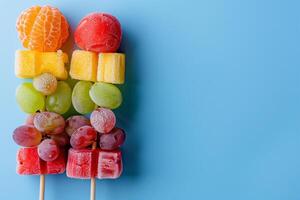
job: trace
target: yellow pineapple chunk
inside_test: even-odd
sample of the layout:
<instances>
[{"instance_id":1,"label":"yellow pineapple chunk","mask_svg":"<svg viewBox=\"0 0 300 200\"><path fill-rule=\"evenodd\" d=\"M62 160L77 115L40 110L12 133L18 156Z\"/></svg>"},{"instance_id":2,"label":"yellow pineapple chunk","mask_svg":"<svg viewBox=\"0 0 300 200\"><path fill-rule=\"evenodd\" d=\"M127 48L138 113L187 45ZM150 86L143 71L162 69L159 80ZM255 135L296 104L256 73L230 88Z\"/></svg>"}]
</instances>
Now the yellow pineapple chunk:
<instances>
[{"instance_id":1,"label":"yellow pineapple chunk","mask_svg":"<svg viewBox=\"0 0 300 200\"><path fill-rule=\"evenodd\" d=\"M70 75L73 79L89 81L95 82L96 80L97 74L97 61L98 57L97 53L87 51L79 50L75 50L72 55L70 70Z\"/></svg>"},{"instance_id":2,"label":"yellow pineapple chunk","mask_svg":"<svg viewBox=\"0 0 300 200\"><path fill-rule=\"evenodd\" d=\"M97 77L97 81L116 84L122 84L124 83L125 75L125 54L119 53L100 53L99 55L98 64Z\"/></svg>"},{"instance_id":3,"label":"yellow pineapple chunk","mask_svg":"<svg viewBox=\"0 0 300 200\"><path fill-rule=\"evenodd\" d=\"M65 63L68 63L68 58L67 54L66 54L61 51L56 52L58 53L49 52L45 52L41 54L40 59L41 60L40 64L41 72L43 73L47 72L52 74L58 78L63 80L67 79L68 75L68 73L65 68Z\"/></svg>"},{"instance_id":4,"label":"yellow pineapple chunk","mask_svg":"<svg viewBox=\"0 0 300 200\"><path fill-rule=\"evenodd\" d=\"M17 50L15 56L15 73L17 77L22 78L33 78L43 73L47 72L52 74L57 78L61 80L63 80L67 79L68 75L68 74L65 68L65 63L69 62L68 61L68 56L60 50L56 52L42 52L27 50Z\"/></svg>"},{"instance_id":5,"label":"yellow pineapple chunk","mask_svg":"<svg viewBox=\"0 0 300 200\"><path fill-rule=\"evenodd\" d=\"M20 78L32 78L40 73L40 69L37 66L39 62L38 59L38 52L34 51L21 50L17 50L15 54L15 75Z\"/></svg>"}]
</instances>

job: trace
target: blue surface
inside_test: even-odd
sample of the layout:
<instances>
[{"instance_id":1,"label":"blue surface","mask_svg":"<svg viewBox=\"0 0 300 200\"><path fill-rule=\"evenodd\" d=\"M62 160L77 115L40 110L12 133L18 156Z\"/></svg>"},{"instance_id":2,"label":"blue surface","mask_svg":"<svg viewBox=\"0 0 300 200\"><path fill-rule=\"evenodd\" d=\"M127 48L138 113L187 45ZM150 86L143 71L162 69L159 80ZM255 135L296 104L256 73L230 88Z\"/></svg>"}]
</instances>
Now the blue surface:
<instances>
[{"instance_id":1,"label":"blue surface","mask_svg":"<svg viewBox=\"0 0 300 200\"><path fill-rule=\"evenodd\" d=\"M59 7L68 19L73 28L83 16L92 11L103 11L111 13L119 18L124 30L122 49L127 53L127 77L126 84L122 89L125 99L123 106L117 113L120 126L127 130L128 136L124 151L124 174L120 179L113 181L97 181L97 199L106 200L126 199L135 200L166 199L179 200L183 199L230 200L300 200L300 28L299 1L259 0L201 0L169 1L153 0L149 1L131 0L91 1L57 1L47 1L46 3ZM16 86L22 81L15 78L13 73L14 51L21 47L15 28L15 21L20 11L34 4L45 4L45 1L23 1L11 0L6 3L1 2L1 20L0 54L1 96L0 100L1 120L0 149L2 158L0 162L0 199L37 199L39 177L21 176L15 175L15 154L18 147L12 142L11 135L14 128L23 123L25 116L17 107L14 95ZM60 175L46 177L46 199L62 199L83 200L89 198L89 181L75 180Z\"/></svg>"}]
</instances>

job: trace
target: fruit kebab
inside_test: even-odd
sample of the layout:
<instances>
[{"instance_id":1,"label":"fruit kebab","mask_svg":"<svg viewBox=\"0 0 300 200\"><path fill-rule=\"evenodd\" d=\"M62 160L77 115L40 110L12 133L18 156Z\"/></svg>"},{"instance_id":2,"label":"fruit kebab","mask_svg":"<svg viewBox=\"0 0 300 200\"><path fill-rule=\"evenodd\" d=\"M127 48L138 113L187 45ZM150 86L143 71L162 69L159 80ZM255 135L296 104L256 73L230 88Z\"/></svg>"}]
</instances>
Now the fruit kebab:
<instances>
[{"instance_id":1,"label":"fruit kebab","mask_svg":"<svg viewBox=\"0 0 300 200\"><path fill-rule=\"evenodd\" d=\"M72 93L72 103L76 111L84 115L91 113L90 119L80 116L73 116L67 120L67 133L71 136L70 143L72 147L69 151L66 173L69 178L91 179L91 190L90 199L95 200L95 178L102 179L114 179L119 177L122 172L122 155L119 147L124 143L125 137L125 132L120 128L116 127L116 117L112 110L118 108L122 102L122 95L119 89L113 84L123 84L125 77L125 55L121 53L116 53L120 45L122 35L121 26L118 20L113 16L109 14L99 13L91 13L82 19L76 29L74 35L76 44L82 50L75 50L72 56L70 68L70 76L79 81L75 86Z\"/></svg>"},{"instance_id":2,"label":"fruit kebab","mask_svg":"<svg viewBox=\"0 0 300 200\"><path fill-rule=\"evenodd\" d=\"M69 142L69 137L65 132L65 121L61 114L66 113L71 105L71 97L72 91L69 85L65 81L68 77L68 73L64 65L68 62L68 55L59 50L66 41L69 35L69 26L67 21L63 14L56 8L49 6L34 6L21 13L17 20L17 27L18 34L23 46L26 50L17 50L15 56L15 73L18 78L32 79L32 82L24 82L16 89L16 99L18 104L22 111L29 114L24 125L22 125L15 129L13 133L13 139L18 145L22 146L17 153L17 173L21 175L40 175L40 200L44 200L45 180L45 174L57 174L64 173L66 165L66 153Z\"/></svg>"}]
</instances>

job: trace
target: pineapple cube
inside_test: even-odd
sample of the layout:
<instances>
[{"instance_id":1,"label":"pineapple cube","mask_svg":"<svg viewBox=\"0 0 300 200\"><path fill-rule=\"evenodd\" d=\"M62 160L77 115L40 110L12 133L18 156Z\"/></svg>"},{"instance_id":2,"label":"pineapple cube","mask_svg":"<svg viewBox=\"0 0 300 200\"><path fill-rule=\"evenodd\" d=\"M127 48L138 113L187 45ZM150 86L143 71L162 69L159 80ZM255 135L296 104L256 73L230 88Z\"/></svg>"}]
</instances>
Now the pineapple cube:
<instances>
[{"instance_id":1,"label":"pineapple cube","mask_svg":"<svg viewBox=\"0 0 300 200\"><path fill-rule=\"evenodd\" d=\"M97 77L97 81L116 84L122 84L124 83L125 75L125 54L119 53L100 53L99 55L98 64Z\"/></svg>"},{"instance_id":2,"label":"pineapple cube","mask_svg":"<svg viewBox=\"0 0 300 200\"><path fill-rule=\"evenodd\" d=\"M17 50L15 54L15 75L20 78L32 78L38 74L40 73L40 69L37 67L39 62L38 59L38 52L34 51L21 50Z\"/></svg>"},{"instance_id":3,"label":"pineapple cube","mask_svg":"<svg viewBox=\"0 0 300 200\"><path fill-rule=\"evenodd\" d=\"M97 78L97 61L98 57L97 53L87 51L79 50L75 50L73 53L71 61L70 72L70 76L74 79L80 80L91 81L95 82Z\"/></svg>"},{"instance_id":4,"label":"pineapple cube","mask_svg":"<svg viewBox=\"0 0 300 200\"><path fill-rule=\"evenodd\" d=\"M41 72L43 73L47 72L52 74L58 78L59 79L63 80L67 79L68 75L68 73L65 68L65 63L68 63L68 58L67 54L66 54L61 51L56 52L58 53L51 52L47 52L41 53L40 58L40 64Z\"/></svg>"},{"instance_id":5,"label":"pineapple cube","mask_svg":"<svg viewBox=\"0 0 300 200\"><path fill-rule=\"evenodd\" d=\"M33 78L43 73L47 72L52 74L56 77L61 80L63 80L67 79L68 75L68 74L65 68L65 63L69 62L68 61L68 56L60 50L56 52L42 52L27 50L17 50L15 56L15 73L17 77L22 78Z\"/></svg>"}]
</instances>

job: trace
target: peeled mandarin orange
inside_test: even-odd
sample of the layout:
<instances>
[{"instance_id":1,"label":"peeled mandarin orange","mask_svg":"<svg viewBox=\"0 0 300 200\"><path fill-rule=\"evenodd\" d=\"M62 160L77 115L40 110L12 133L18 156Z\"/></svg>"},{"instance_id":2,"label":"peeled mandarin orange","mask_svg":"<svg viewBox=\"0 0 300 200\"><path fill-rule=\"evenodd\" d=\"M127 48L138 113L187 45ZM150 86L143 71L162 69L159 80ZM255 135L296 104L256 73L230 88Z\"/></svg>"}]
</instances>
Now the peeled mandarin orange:
<instances>
[{"instance_id":1,"label":"peeled mandarin orange","mask_svg":"<svg viewBox=\"0 0 300 200\"><path fill-rule=\"evenodd\" d=\"M19 34L19 37L24 47L32 50L49 52L58 50L67 39L69 35L69 27L68 23L66 19L58 9L48 6L34 6L22 12L18 18L16 27Z\"/></svg>"}]
</instances>

